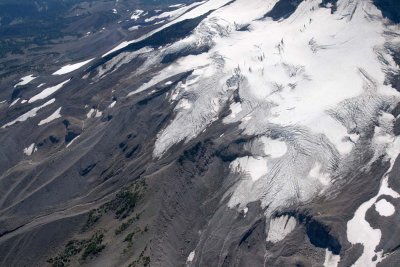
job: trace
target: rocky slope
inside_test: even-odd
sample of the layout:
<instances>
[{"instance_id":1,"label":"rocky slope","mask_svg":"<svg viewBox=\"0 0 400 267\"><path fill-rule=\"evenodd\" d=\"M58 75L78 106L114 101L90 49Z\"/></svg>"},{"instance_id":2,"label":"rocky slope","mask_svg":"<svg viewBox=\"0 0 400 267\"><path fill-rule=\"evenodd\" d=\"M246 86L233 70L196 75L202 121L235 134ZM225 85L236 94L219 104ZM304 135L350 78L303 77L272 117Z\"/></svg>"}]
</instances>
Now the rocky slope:
<instances>
[{"instance_id":1,"label":"rocky slope","mask_svg":"<svg viewBox=\"0 0 400 267\"><path fill-rule=\"evenodd\" d=\"M119 15L118 21L111 20L90 34L62 41L58 39L41 52L33 53L29 49L16 59L21 68L19 73L11 71L13 55L8 55L0 61L7 67L2 73L0 99L0 266L7 266L376 266L398 266L400 261L399 214L400 203L399 154L400 50L399 3L387 0L211 0L199 2L155 1L151 4L132 1L100 1L92 5L83 3L69 7L68 12L94 10ZM85 25L85 14L74 25Z\"/></svg>"}]
</instances>

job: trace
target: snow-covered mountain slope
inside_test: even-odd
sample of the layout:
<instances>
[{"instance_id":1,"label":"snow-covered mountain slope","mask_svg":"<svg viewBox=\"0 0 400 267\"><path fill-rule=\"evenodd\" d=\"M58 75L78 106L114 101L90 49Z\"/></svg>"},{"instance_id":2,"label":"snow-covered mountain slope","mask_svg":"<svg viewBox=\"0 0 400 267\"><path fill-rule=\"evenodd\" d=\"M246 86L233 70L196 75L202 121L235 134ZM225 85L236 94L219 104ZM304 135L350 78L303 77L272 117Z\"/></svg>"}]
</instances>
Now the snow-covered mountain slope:
<instances>
[{"instance_id":1,"label":"snow-covered mountain slope","mask_svg":"<svg viewBox=\"0 0 400 267\"><path fill-rule=\"evenodd\" d=\"M90 234L101 232L108 245L103 253L95 253L90 261L73 256L73 265L126 266L145 265L144 254L153 266L393 266L400 261L398 231L400 200L399 165L400 142L398 123L400 96L400 29L396 15L400 5L390 1L353 0L210 0L171 6L150 16L145 10L134 11L135 21L142 17L145 32L103 49L96 57L73 62L55 72L32 74L15 82L15 88L28 85L29 89L6 108L13 111L1 117L1 142L8 144L1 153L6 157L1 164L0 224L5 230L0 233L0 253L7 254L2 264L17 264L10 255L17 253L13 247L50 224L68 225L68 229L55 241L57 245L42 257L32 257L39 263L46 255L60 255L49 262L55 265L67 252L61 248L71 239L89 240ZM146 230L135 230L123 240L118 234L135 226ZM120 196L127 190L135 195L134 205ZM83 233L71 226L71 219L85 225ZM127 253L133 245L135 252ZM43 240L50 237L41 233Z\"/></svg>"}]
</instances>

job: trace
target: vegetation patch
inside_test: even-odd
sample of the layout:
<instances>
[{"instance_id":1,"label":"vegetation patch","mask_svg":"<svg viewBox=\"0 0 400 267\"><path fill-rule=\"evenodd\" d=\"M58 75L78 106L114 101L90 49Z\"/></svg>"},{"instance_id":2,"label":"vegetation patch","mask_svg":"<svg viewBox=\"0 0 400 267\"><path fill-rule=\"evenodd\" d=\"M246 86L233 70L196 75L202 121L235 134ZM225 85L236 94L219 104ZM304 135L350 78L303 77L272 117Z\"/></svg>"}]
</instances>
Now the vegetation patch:
<instances>
[{"instance_id":1,"label":"vegetation patch","mask_svg":"<svg viewBox=\"0 0 400 267\"><path fill-rule=\"evenodd\" d=\"M151 260L150 256L145 255L147 251L148 247L147 244L146 246L143 250L139 256L139 258L130 264L128 267L140 267L144 266L145 267L150 266Z\"/></svg>"},{"instance_id":2,"label":"vegetation patch","mask_svg":"<svg viewBox=\"0 0 400 267\"><path fill-rule=\"evenodd\" d=\"M105 247L105 246L106 245L102 244L104 236L104 234L100 233L96 233L89 241L86 246L84 251L82 255L82 259L85 260L86 260L87 257L91 257L95 256L101 252Z\"/></svg>"},{"instance_id":3,"label":"vegetation patch","mask_svg":"<svg viewBox=\"0 0 400 267\"><path fill-rule=\"evenodd\" d=\"M83 250L81 258L82 260L86 260L89 257L93 257L100 253L105 247L105 244L101 243L103 242L104 234L97 231L90 239L85 239L79 240L75 239L68 242L65 247L63 252L53 258L51 258L46 262L51 263L53 267L60 267L67 266L73 257L80 255Z\"/></svg>"},{"instance_id":4,"label":"vegetation patch","mask_svg":"<svg viewBox=\"0 0 400 267\"><path fill-rule=\"evenodd\" d=\"M140 214L137 214L137 215L131 218L126 222L122 223L115 231L115 235L119 235L120 234L124 231L131 225L136 221L138 221L140 218Z\"/></svg>"},{"instance_id":5,"label":"vegetation patch","mask_svg":"<svg viewBox=\"0 0 400 267\"><path fill-rule=\"evenodd\" d=\"M112 212L114 213L116 218L122 220L130 216L134 210L140 200L143 196L145 189L146 191L147 185L144 180L143 180L136 183L129 188L124 188L116 195L114 199L104 204L98 208L90 211L88 215L88 218L83 228L83 231L86 231L96 224L101 218L105 213ZM136 220L138 220L140 215L136 215L138 218L133 218L124 224L121 225L119 229L115 230L117 235L123 231Z\"/></svg>"}]
</instances>

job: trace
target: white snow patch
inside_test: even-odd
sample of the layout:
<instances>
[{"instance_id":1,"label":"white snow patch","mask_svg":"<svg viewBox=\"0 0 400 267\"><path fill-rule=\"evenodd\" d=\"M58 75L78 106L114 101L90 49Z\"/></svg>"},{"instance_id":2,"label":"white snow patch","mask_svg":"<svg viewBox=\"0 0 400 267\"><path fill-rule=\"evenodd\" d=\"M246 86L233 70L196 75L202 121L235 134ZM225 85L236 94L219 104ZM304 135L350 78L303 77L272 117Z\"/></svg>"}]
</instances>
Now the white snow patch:
<instances>
[{"instance_id":1,"label":"white snow patch","mask_svg":"<svg viewBox=\"0 0 400 267\"><path fill-rule=\"evenodd\" d=\"M245 218L247 214L249 209L248 208L247 205L243 210L244 216Z\"/></svg>"},{"instance_id":2,"label":"white snow patch","mask_svg":"<svg viewBox=\"0 0 400 267\"><path fill-rule=\"evenodd\" d=\"M241 103L232 103L230 106L231 113L230 116L231 118L235 118L242 110L242 108Z\"/></svg>"},{"instance_id":3,"label":"white snow patch","mask_svg":"<svg viewBox=\"0 0 400 267\"><path fill-rule=\"evenodd\" d=\"M129 45L130 44L138 42L143 40L164 29L181 21L194 18L205 14L211 10L217 9L231 1L229 0L216 0L212 1L208 1L198 2L200 6L191 10L178 18L148 33L137 39L129 41L125 41L121 43L106 53L101 56L105 57L108 55ZM136 16L133 17L136 18ZM198 3L193 3L196 4Z\"/></svg>"},{"instance_id":4,"label":"white snow patch","mask_svg":"<svg viewBox=\"0 0 400 267\"><path fill-rule=\"evenodd\" d=\"M183 6L185 6L185 4L173 4L175 5L170 5L169 8L177 8Z\"/></svg>"},{"instance_id":5,"label":"white snow patch","mask_svg":"<svg viewBox=\"0 0 400 267\"><path fill-rule=\"evenodd\" d=\"M231 163L230 166L232 170L237 172L244 173L250 176L250 177L253 182L258 180L259 179L268 172L267 164L267 160L265 158L261 157L257 157L245 156L247 157L238 158Z\"/></svg>"},{"instance_id":6,"label":"white snow patch","mask_svg":"<svg viewBox=\"0 0 400 267\"><path fill-rule=\"evenodd\" d=\"M211 9L217 9L201 22L189 37L173 44L162 47L144 64L145 68L158 64L163 55L190 47L210 46L209 52L180 58L162 70L148 82L129 95L146 90L184 71L194 70L187 79L177 84L172 96L179 100L187 94L195 96L191 99L192 109L177 109L175 118L158 136L153 154L157 158L179 141L190 141L206 129L220 114L221 108L228 103L238 88L242 111L234 117L227 116L223 122L237 123L245 136L267 136L285 143L286 154L282 144L278 145L277 153L280 157L264 157L267 161L267 174L254 182L244 170L245 178L239 181L230 197L229 207L242 209L248 202L260 200L263 208L267 208L266 215L277 208L309 201L332 185L331 179L341 179L339 173L347 171L359 138L373 125L384 106L393 108L400 98L400 93L385 83L385 73L383 69L397 66L383 66L377 55L377 50L386 55L385 43L391 40L384 33L388 30L381 13L370 1L353 0L351 5L348 0L339 0L337 11L332 14L329 9L319 7L320 1L302 1L296 10L289 18L276 21L261 18L276 5L277 0L237 0L227 6L225 1L214 0L204 3L162 27L158 30L183 20L204 14ZM381 120L388 124L393 118L385 114ZM238 159L232 167L234 172L242 159ZM250 31L237 31L244 25L248 27ZM250 151L255 155L263 151Z\"/></svg>"},{"instance_id":7,"label":"white snow patch","mask_svg":"<svg viewBox=\"0 0 400 267\"><path fill-rule=\"evenodd\" d=\"M269 138L267 137L262 137L260 138L264 146L264 153L269 156L273 158L277 158L281 157L286 154L287 150L287 146L285 142L283 141L278 140Z\"/></svg>"},{"instance_id":8,"label":"white snow patch","mask_svg":"<svg viewBox=\"0 0 400 267\"><path fill-rule=\"evenodd\" d=\"M60 114L62 107L61 107L59 108L55 111L55 112L45 119L40 121L38 125L39 126L43 125L59 118L61 118L61 114Z\"/></svg>"},{"instance_id":9,"label":"white snow patch","mask_svg":"<svg viewBox=\"0 0 400 267\"><path fill-rule=\"evenodd\" d=\"M178 110L179 108L184 109L191 109L192 105L190 101L186 99L181 99L183 100L180 100L177 106Z\"/></svg>"},{"instance_id":10,"label":"white snow patch","mask_svg":"<svg viewBox=\"0 0 400 267\"><path fill-rule=\"evenodd\" d=\"M92 108L93 109L90 109L86 116L88 117L86 118L90 118L94 115L92 114L95 114L96 110Z\"/></svg>"},{"instance_id":11,"label":"white snow patch","mask_svg":"<svg viewBox=\"0 0 400 267\"><path fill-rule=\"evenodd\" d=\"M43 108L55 102L55 99L53 98L42 105L38 107L34 108L26 113L20 116L16 119L13 121L6 124L1 127L4 128L5 128L10 126L18 122L22 122L27 120L28 119L36 116L38 111Z\"/></svg>"},{"instance_id":12,"label":"white snow patch","mask_svg":"<svg viewBox=\"0 0 400 267\"><path fill-rule=\"evenodd\" d=\"M34 77L32 74L21 78L19 83L15 84L14 87L16 87L26 85L38 77Z\"/></svg>"},{"instance_id":13,"label":"white snow patch","mask_svg":"<svg viewBox=\"0 0 400 267\"><path fill-rule=\"evenodd\" d=\"M171 20L175 19L179 17L185 13L189 10L204 3L205 1L202 2L196 2L188 6L186 6L182 5L182 7L178 6L176 7L181 7L175 10L162 13L156 16L155 16L145 19L145 22L150 22L159 19L165 19L167 18Z\"/></svg>"},{"instance_id":14,"label":"white snow patch","mask_svg":"<svg viewBox=\"0 0 400 267\"><path fill-rule=\"evenodd\" d=\"M11 107L18 103L18 101L21 99L19 98L16 99L11 103L9 107Z\"/></svg>"},{"instance_id":15,"label":"white snow patch","mask_svg":"<svg viewBox=\"0 0 400 267\"><path fill-rule=\"evenodd\" d=\"M389 202L385 199L382 199L376 203L375 204L375 208L378 213L382 216L388 217L393 215L395 212L395 207Z\"/></svg>"},{"instance_id":16,"label":"white snow patch","mask_svg":"<svg viewBox=\"0 0 400 267\"><path fill-rule=\"evenodd\" d=\"M106 53L102 55L102 57L106 57L107 55L112 54L112 53L117 51L127 46L132 43L133 43L135 42L124 41Z\"/></svg>"},{"instance_id":17,"label":"white snow patch","mask_svg":"<svg viewBox=\"0 0 400 267\"><path fill-rule=\"evenodd\" d=\"M340 255L335 255L328 249L326 249L325 259L324 263L324 267L337 267L340 260Z\"/></svg>"},{"instance_id":18,"label":"white snow patch","mask_svg":"<svg viewBox=\"0 0 400 267\"><path fill-rule=\"evenodd\" d=\"M193 251L188 255L187 260L188 264L189 263L193 261L195 256L195 251Z\"/></svg>"},{"instance_id":19,"label":"white snow patch","mask_svg":"<svg viewBox=\"0 0 400 267\"><path fill-rule=\"evenodd\" d=\"M116 104L116 101L113 101L109 106L109 108L113 108Z\"/></svg>"},{"instance_id":20,"label":"white snow patch","mask_svg":"<svg viewBox=\"0 0 400 267\"><path fill-rule=\"evenodd\" d=\"M138 30L141 26L140 25L137 25L133 26L127 29L130 31Z\"/></svg>"},{"instance_id":21,"label":"white snow patch","mask_svg":"<svg viewBox=\"0 0 400 267\"><path fill-rule=\"evenodd\" d=\"M87 64L93 60L95 59L93 58L82 62L81 62L73 64L69 64L65 66L64 66L57 71L52 74L54 75L63 75L74 71L82 67Z\"/></svg>"},{"instance_id":22,"label":"white snow patch","mask_svg":"<svg viewBox=\"0 0 400 267\"><path fill-rule=\"evenodd\" d=\"M381 252L375 253L375 249L380 242L381 238L381 230L372 228L369 223L365 219L366 211L371 208L374 204L379 196L384 195L388 195L394 198L398 198L400 197L399 193L391 189L388 185L388 179L386 176L382 181L380 189L377 195L361 205L356 211L353 218L347 223L347 237L348 241L352 244L362 244L364 248L363 253L352 266L357 267L374 266L383 259ZM377 256L377 261L372 261L373 256Z\"/></svg>"},{"instance_id":23,"label":"white snow patch","mask_svg":"<svg viewBox=\"0 0 400 267\"><path fill-rule=\"evenodd\" d=\"M51 95L60 89L67 83L71 80L69 79L57 85L44 89L43 91L29 99L28 102L28 103L32 103L38 100L44 99Z\"/></svg>"},{"instance_id":24,"label":"white snow patch","mask_svg":"<svg viewBox=\"0 0 400 267\"><path fill-rule=\"evenodd\" d=\"M318 162L316 162L314 166L310 171L309 176L320 181L322 185L329 185L331 181L330 175L327 173L325 173L321 172L321 164Z\"/></svg>"},{"instance_id":25,"label":"white snow patch","mask_svg":"<svg viewBox=\"0 0 400 267\"><path fill-rule=\"evenodd\" d=\"M102 112L98 110L96 110L95 117L97 118L102 116Z\"/></svg>"},{"instance_id":26,"label":"white snow patch","mask_svg":"<svg viewBox=\"0 0 400 267\"><path fill-rule=\"evenodd\" d=\"M35 143L32 143L29 147L25 148L24 149L23 151L25 155L29 156L32 155L33 151L34 152L35 147Z\"/></svg>"},{"instance_id":27,"label":"white snow patch","mask_svg":"<svg viewBox=\"0 0 400 267\"><path fill-rule=\"evenodd\" d=\"M66 145L66 148L70 147L80 136L81 135L77 136Z\"/></svg>"},{"instance_id":28,"label":"white snow patch","mask_svg":"<svg viewBox=\"0 0 400 267\"><path fill-rule=\"evenodd\" d=\"M133 20L138 20L140 17L144 12L144 10L136 10L132 13L131 18Z\"/></svg>"},{"instance_id":29,"label":"white snow patch","mask_svg":"<svg viewBox=\"0 0 400 267\"><path fill-rule=\"evenodd\" d=\"M296 226L297 223L295 218L287 215L283 216L274 218L271 220L269 229L267 237L267 241L269 241L275 243L280 241L284 239L287 235L293 231Z\"/></svg>"}]
</instances>

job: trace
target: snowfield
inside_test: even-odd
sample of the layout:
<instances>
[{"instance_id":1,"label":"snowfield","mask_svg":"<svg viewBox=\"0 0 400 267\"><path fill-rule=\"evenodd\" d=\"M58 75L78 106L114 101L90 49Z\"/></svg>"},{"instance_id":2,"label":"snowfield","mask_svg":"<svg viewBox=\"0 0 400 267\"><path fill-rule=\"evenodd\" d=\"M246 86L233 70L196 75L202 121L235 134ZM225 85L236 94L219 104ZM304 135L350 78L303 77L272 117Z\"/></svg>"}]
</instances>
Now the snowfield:
<instances>
[{"instance_id":1,"label":"snowfield","mask_svg":"<svg viewBox=\"0 0 400 267\"><path fill-rule=\"evenodd\" d=\"M61 112L62 107L58 108L55 112L45 119L40 121L38 125L39 126L46 124L52 121L62 117L60 112Z\"/></svg>"},{"instance_id":2,"label":"snowfield","mask_svg":"<svg viewBox=\"0 0 400 267\"><path fill-rule=\"evenodd\" d=\"M154 16L144 19L148 12L136 9L131 16L132 20L165 24L133 40L123 41L103 55L104 63L96 66L95 75L85 74L84 78L97 82L136 59L141 63L131 70L131 77L152 76L125 89L126 97L152 94L167 88L166 99L173 107L173 115L168 123L157 135L152 158L158 160L175 145L193 140L214 124L237 127L241 135L246 136L245 153L229 162L229 177L234 181L224 194L228 207L243 213L246 218L251 203L260 203L265 219L266 242L277 244L301 226L301 219L287 215L277 216L278 211L308 204L317 197L328 197L347 182L343 180L366 150L371 150L371 156L364 168L368 169L379 159L390 162L390 169L382 178L379 193L359 206L344 230L351 245L361 244L364 250L352 267L375 266L385 258L383 251L375 251L382 239L382 230L373 228L366 219L366 212L372 207L382 217L390 217L396 213L395 205L380 196L400 197L399 193L388 186L388 176L400 151L400 138L394 135L396 118L392 113L400 101L400 94L391 84L390 75L400 73L390 48L400 46L399 26L389 24L371 0L338 0L335 11L321 5L321 0L300 1L292 14L280 14L274 9L279 0L209 0L186 5L182 4L171 6L174 10L156 12ZM149 41L135 51L119 51L129 45L142 41L179 22L196 18L208 14L192 31L177 41L155 47ZM86 119L93 121L119 108L114 98L103 112L96 106L86 106ZM70 78L33 96L26 102L31 103L48 98L68 83ZM39 110L53 103L53 99L1 127L4 128L36 116ZM78 70L94 59L67 65L52 74L63 75ZM324 247L325 267L338 266L341 258ZM61 117L61 106L53 114L37 123L41 126ZM199 257L194 250L186 257L188 266ZM26 84L36 78L31 75L22 78L15 87ZM34 151L35 143L23 150L29 157ZM147 25L134 25L129 30L136 30ZM19 103L19 97L10 106ZM118 100L121 106L126 102Z\"/></svg>"},{"instance_id":3,"label":"snowfield","mask_svg":"<svg viewBox=\"0 0 400 267\"><path fill-rule=\"evenodd\" d=\"M81 62L73 64L69 64L65 66L64 66L57 71L52 74L54 75L62 75L67 74L81 68L82 67L87 64L91 62L94 58Z\"/></svg>"},{"instance_id":4,"label":"snowfield","mask_svg":"<svg viewBox=\"0 0 400 267\"><path fill-rule=\"evenodd\" d=\"M63 87L64 85L70 81L70 79L67 80L54 86L44 89L43 91L36 95L32 97L28 100L28 103L32 103L46 98L53 94Z\"/></svg>"},{"instance_id":5,"label":"snowfield","mask_svg":"<svg viewBox=\"0 0 400 267\"><path fill-rule=\"evenodd\" d=\"M14 85L15 88L19 86L27 85L28 84L32 81L38 77L33 77L35 76L31 74L31 75L26 76L21 78L20 82Z\"/></svg>"},{"instance_id":6,"label":"snowfield","mask_svg":"<svg viewBox=\"0 0 400 267\"><path fill-rule=\"evenodd\" d=\"M2 128L5 128L13 125L18 122L22 122L28 120L26 119L32 118L36 116L38 111L55 102L55 99L53 98L42 105L38 107L34 108L20 116L16 119L2 126Z\"/></svg>"},{"instance_id":7,"label":"snowfield","mask_svg":"<svg viewBox=\"0 0 400 267\"><path fill-rule=\"evenodd\" d=\"M28 147L26 149L25 147L23 151L25 155L30 156L32 155L35 150L35 143L33 143Z\"/></svg>"},{"instance_id":8,"label":"snowfield","mask_svg":"<svg viewBox=\"0 0 400 267\"><path fill-rule=\"evenodd\" d=\"M177 42L146 53L147 60L135 73L140 73L161 62L163 56L187 49L200 49L207 48L205 52L179 58L171 65L166 67L149 81L127 95L132 96L169 80L173 76L189 70L194 70L186 81L178 83L168 99L176 104L174 120L158 136L153 155L157 159L178 142L192 140L218 119L223 107L230 107L231 113L222 120L225 124L237 123L245 135L257 137L249 150L256 156L236 159L231 165L232 172L243 176L231 192L229 206L243 210L249 202L260 201L268 218L277 209L310 201L315 197L329 191L336 178L350 168L348 163L357 156L356 152L361 142L366 143L375 150L374 160L383 155L392 161L400 151L399 140L393 136L393 124L395 119L390 113L400 101L400 94L387 82L387 74L398 71L398 67L387 48L400 43L400 38L395 34L396 28L385 23L381 13L370 1L354 0L338 0L336 12L332 13L330 8L322 8L317 0L303 1L287 19L273 19L265 15L275 6L277 0L238 0L227 5L228 1L217 0L206 2L186 12L162 27L136 40L122 43L113 52L133 42L144 39L161 29L177 22L204 14L210 10L217 9L196 27L191 35ZM366 248L359 262L370 264L373 256L378 254L373 252L381 236L374 234L370 239L355 239L353 231L359 234L360 230L349 227L348 234L352 242L365 244ZM356 213L354 225L363 225L362 214ZM337 257L327 254L327 265L337 262ZM238 92L239 102L233 99L234 92ZM371 131L375 133L372 140L367 137ZM369 228L365 226L366 233L373 233ZM263 150L261 154L258 146L262 144Z\"/></svg>"}]
</instances>

